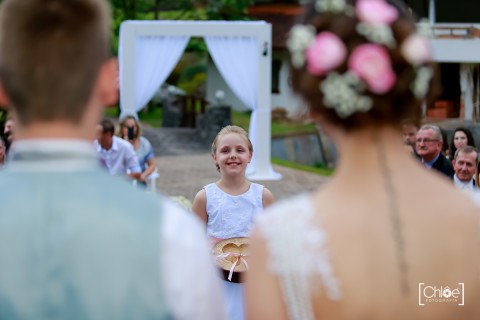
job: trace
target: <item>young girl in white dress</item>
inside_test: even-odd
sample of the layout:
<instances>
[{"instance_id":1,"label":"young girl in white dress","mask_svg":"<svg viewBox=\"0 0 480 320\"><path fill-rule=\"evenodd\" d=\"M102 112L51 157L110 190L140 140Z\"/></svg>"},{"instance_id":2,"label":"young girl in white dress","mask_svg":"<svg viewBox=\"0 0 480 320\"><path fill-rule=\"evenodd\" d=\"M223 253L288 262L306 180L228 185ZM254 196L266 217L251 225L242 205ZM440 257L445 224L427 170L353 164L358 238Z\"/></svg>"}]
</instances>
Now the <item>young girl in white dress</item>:
<instances>
[{"instance_id":1,"label":"young girl in white dress","mask_svg":"<svg viewBox=\"0 0 480 320\"><path fill-rule=\"evenodd\" d=\"M254 216L265 207L275 201L272 193L262 185L250 182L245 177L245 171L252 158L253 148L246 132L242 128L235 126L227 126L220 131L215 138L212 145L212 157L220 174L220 178L217 182L206 185L203 189L198 192L193 202L192 209L207 225L207 234L212 240L212 245L223 239L238 237L248 237L253 223ZM227 309L230 320L244 320L243 284L224 281L226 291Z\"/></svg>"},{"instance_id":2,"label":"young girl in white dress","mask_svg":"<svg viewBox=\"0 0 480 320\"><path fill-rule=\"evenodd\" d=\"M292 87L301 97L311 118L329 134L336 144L339 160L334 174L328 183L312 193L306 193L273 205L258 217L257 227L252 231L248 271L245 289L248 319L303 320L324 319L480 319L480 305L475 301L480 295L479 269L480 265L480 210L467 195L454 188L452 182L432 170L428 170L404 150L401 138L401 124L404 119L420 119L422 102L431 100L431 88L435 88L434 68L424 25L417 25L403 1L389 0L315 0L307 7L300 23L290 31L287 43L290 53ZM417 141L417 148L432 148L436 141Z\"/></svg>"}]
</instances>

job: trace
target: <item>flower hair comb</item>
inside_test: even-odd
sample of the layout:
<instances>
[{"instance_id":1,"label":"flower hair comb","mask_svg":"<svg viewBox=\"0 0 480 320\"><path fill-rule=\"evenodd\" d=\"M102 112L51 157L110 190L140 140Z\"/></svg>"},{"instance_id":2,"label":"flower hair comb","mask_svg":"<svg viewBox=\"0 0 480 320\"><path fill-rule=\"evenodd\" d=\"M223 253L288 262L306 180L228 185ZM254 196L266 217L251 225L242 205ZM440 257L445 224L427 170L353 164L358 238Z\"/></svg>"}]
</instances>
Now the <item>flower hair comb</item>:
<instances>
[{"instance_id":1,"label":"flower hair comb","mask_svg":"<svg viewBox=\"0 0 480 320\"><path fill-rule=\"evenodd\" d=\"M401 44L397 44L392 31L391 25L398 17L398 10L383 0L357 0L355 7L347 4L346 0L315 0L315 11L333 14L344 14L358 19L355 31L368 41L353 48L349 55L343 41L334 33L327 31L316 33L316 29L311 25L295 25L291 30L286 44L290 52L292 66L297 69L305 68L313 76L326 76L319 84L319 89L323 94L323 104L328 108L334 109L339 117L346 118L357 112L367 112L373 105L372 99L364 94L366 90L376 95L382 95L387 93L396 85L397 77L393 69L389 49L399 48L400 53L415 71L415 77L410 86L411 91L418 100L423 99L428 91L428 86L433 74L431 68L425 64L431 60L431 54L427 39L423 36L426 32L423 27L407 37ZM348 70L342 75L335 69L347 62Z\"/></svg>"}]
</instances>

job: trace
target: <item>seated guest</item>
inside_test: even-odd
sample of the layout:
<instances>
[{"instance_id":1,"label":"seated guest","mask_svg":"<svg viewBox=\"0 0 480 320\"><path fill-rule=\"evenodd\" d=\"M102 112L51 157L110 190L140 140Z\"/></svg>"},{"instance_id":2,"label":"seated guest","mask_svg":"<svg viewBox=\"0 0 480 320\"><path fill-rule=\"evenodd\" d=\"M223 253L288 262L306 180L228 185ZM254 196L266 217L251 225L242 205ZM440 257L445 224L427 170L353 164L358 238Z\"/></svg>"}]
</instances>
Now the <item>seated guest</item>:
<instances>
[{"instance_id":1,"label":"seated guest","mask_svg":"<svg viewBox=\"0 0 480 320\"><path fill-rule=\"evenodd\" d=\"M450 159L454 159L453 158L457 150L464 146L469 146L476 147L475 141L472 132L468 129L463 127L459 127L455 129L450 143L449 150Z\"/></svg>"},{"instance_id":2,"label":"seated guest","mask_svg":"<svg viewBox=\"0 0 480 320\"><path fill-rule=\"evenodd\" d=\"M427 167L438 171L449 177L453 176L454 172L451 162L442 154L443 139L441 131L438 126L427 124L428 125L423 125L417 133L416 140L416 151L419 156L422 163Z\"/></svg>"},{"instance_id":3,"label":"seated guest","mask_svg":"<svg viewBox=\"0 0 480 320\"><path fill-rule=\"evenodd\" d=\"M6 146L4 141L3 138L0 137L0 167L1 167L5 164L6 158Z\"/></svg>"},{"instance_id":4,"label":"seated guest","mask_svg":"<svg viewBox=\"0 0 480 320\"><path fill-rule=\"evenodd\" d=\"M15 124L15 123L11 115L9 115L5 123L3 135L5 144L6 151L5 149L6 154L8 154L9 150L14 138Z\"/></svg>"},{"instance_id":5,"label":"seated guest","mask_svg":"<svg viewBox=\"0 0 480 320\"><path fill-rule=\"evenodd\" d=\"M402 134L403 142L405 145L409 145L413 147L415 147L416 139L416 135L418 131L419 127L419 126L416 121L410 120L404 120L402 124Z\"/></svg>"},{"instance_id":6,"label":"seated guest","mask_svg":"<svg viewBox=\"0 0 480 320\"><path fill-rule=\"evenodd\" d=\"M470 146L465 146L458 149L455 153L454 158L452 162L455 173L453 176L454 184L457 188L462 189L472 190L473 191L477 189L474 177L476 173L478 164L478 152L474 147Z\"/></svg>"},{"instance_id":7,"label":"seated guest","mask_svg":"<svg viewBox=\"0 0 480 320\"><path fill-rule=\"evenodd\" d=\"M402 122L402 140L404 145L407 152L412 154L418 157L418 156L415 151L416 135L418 131L419 127L418 121L414 121L413 119L407 119Z\"/></svg>"},{"instance_id":8,"label":"seated guest","mask_svg":"<svg viewBox=\"0 0 480 320\"><path fill-rule=\"evenodd\" d=\"M125 116L120 123L120 131L121 137L125 140L129 141L132 145L136 153L139 163L141 169L141 173L139 179L140 182L145 182L146 178L156 170L156 164L155 157L151 143L144 137L140 134L142 133L140 125L136 118L132 116Z\"/></svg>"},{"instance_id":9,"label":"seated guest","mask_svg":"<svg viewBox=\"0 0 480 320\"><path fill-rule=\"evenodd\" d=\"M124 175L128 174L131 178L137 179L140 175L141 171L137 156L136 155L131 144L124 140L115 136L114 134L115 128L113 122L105 118L97 127L97 139L95 143L101 161L107 168L112 175Z\"/></svg>"},{"instance_id":10,"label":"seated guest","mask_svg":"<svg viewBox=\"0 0 480 320\"><path fill-rule=\"evenodd\" d=\"M450 159L454 156L452 155L451 155L448 143L448 139L446 130L441 127L439 127L442 137L442 148L441 153L448 159Z\"/></svg>"}]
</instances>

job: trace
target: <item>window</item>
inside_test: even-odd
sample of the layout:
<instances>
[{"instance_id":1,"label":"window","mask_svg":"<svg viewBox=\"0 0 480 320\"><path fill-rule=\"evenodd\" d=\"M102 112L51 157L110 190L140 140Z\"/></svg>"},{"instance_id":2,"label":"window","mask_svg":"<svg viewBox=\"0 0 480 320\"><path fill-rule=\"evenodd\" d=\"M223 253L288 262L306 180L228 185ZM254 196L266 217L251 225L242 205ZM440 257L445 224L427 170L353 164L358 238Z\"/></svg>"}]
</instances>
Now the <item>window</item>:
<instances>
[{"instance_id":1,"label":"window","mask_svg":"<svg viewBox=\"0 0 480 320\"><path fill-rule=\"evenodd\" d=\"M272 88L271 86L272 93L280 93L280 73L282 62L280 59L272 59L272 75L271 82Z\"/></svg>"}]
</instances>

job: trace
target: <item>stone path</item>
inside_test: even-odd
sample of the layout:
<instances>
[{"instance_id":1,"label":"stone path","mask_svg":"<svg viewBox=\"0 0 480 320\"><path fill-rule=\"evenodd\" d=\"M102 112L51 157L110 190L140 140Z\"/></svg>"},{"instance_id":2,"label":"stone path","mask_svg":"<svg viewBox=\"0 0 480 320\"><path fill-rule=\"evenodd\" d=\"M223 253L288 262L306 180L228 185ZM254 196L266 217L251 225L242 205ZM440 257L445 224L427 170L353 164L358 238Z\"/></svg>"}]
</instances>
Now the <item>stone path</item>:
<instances>
[{"instance_id":1,"label":"stone path","mask_svg":"<svg viewBox=\"0 0 480 320\"><path fill-rule=\"evenodd\" d=\"M150 141L154 149L155 155L160 156L182 156L194 154L208 153L210 149L209 145L200 139L195 129L187 128L160 128L142 127L144 137Z\"/></svg>"}]
</instances>

